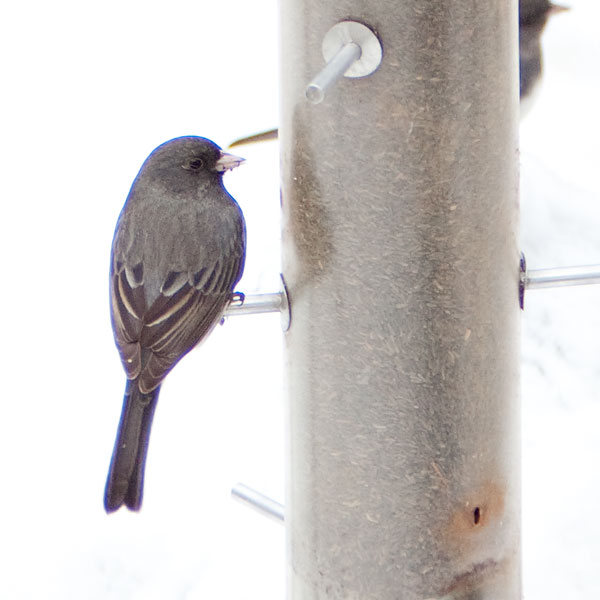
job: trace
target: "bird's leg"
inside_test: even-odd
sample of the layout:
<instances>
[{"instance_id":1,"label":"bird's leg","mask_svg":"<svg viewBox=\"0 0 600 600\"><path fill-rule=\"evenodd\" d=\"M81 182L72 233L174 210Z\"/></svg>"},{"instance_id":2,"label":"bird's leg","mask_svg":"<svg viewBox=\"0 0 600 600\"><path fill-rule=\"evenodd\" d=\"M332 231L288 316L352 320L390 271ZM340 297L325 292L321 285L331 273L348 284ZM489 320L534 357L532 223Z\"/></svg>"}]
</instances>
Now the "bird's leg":
<instances>
[{"instance_id":1,"label":"bird's leg","mask_svg":"<svg viewBox=\"0 0 600 600\"><path fill-rule=\"evenodd\" d=\"M245 294L241 292L235 292L231 294L230 299L230 304L236 303L242 306L244 302L245 298ZM223 325L225 321L225 316L223 316L220 321L220 325Z\"/></svg>"},{"instance_id":2,"label":"bird's leg","mask_svg":"<svg viewBox=\"0 0 600 600\"><path fill-rule=\"evenodd\" d=\"M245 298L245 294L241 292L235 292L231 295L230 302L231 303L238 303L241 307L244 303Z\"/></svg>"}]
</instances>

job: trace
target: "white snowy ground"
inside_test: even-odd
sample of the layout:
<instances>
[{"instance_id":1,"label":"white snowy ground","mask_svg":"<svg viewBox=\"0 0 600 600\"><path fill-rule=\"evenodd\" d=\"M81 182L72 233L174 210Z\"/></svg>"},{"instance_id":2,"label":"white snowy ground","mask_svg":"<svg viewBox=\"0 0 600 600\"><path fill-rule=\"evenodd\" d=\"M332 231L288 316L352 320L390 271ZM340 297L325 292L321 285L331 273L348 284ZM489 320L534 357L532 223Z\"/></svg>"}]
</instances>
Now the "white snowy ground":
<instances>
[{"instance_id":1,"label":"white snowy ground","mask_svg":"<svg viewBox=\"0 0 600 600\"><path fill-rule=\"evenodd\" d=\"M561 289L532 291L527 294L523 323L522 399L523 403L523 513L525 598L530 599L600 598L600 521L598 517L600 490L600 285ZM522 178L521 225L522 246L531 268L539 268L600 263L600 120L597 115L600 104L600 4L595 0L571 1L572 11L556 16L549 25L544 38L546 74L535 104L521 125Z\"/></svg>"},{"instance_id":2,"label":"white snowy ground","mask_svg":"<svg viewBox=\"0 0 600 600\"><path fill-rule=\"evenodd\" d=\"M279 318L273 315L229 319L206 343L183 360L164 384L153 430L143 512L104 515L102 493L120 411L124 379L110 331L107 302L108 253L115 221L136 171L150 150L169 137L192 133L205 135L224 145L236 137L277 124L276 1L205 3L178 0L168 3L110 0L99 6L67 0L44 2L11 3L0 23L3 187L1 253L3 258L2 393L0 403L0 599L281 599L284 593L284 528L231 501L228 490L238 479L278 499L283 499L283 431ZM599 597L600 525L597 518L600 470L600 398L600 287L529 292L523 322L524 589L528 600ZM537 102L522 126L522 242L531 268L600 262L600 187L596 180L600 154L597 113L600 102L600 8L596 0L572 0L573 11L556 17L545 35L546 79ZM279 202L276 143L243 149L249 163L227 176L227 185L246 213L249 235L248 267L239 288L247 293L278 289Z\"/></svg>"}]
</instances>

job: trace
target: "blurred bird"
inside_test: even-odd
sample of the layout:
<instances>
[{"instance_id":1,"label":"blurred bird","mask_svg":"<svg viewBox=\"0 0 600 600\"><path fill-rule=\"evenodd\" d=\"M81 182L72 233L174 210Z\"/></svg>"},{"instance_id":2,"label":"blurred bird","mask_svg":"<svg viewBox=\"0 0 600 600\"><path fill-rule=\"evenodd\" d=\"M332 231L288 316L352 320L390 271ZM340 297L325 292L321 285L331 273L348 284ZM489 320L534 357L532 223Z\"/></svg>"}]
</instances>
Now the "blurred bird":
<instances>
[{"instance_id":1,"label":"blurred bird","mask_svg":"<svg viewBox=\"0 0 600 600\"><path fill-rule=\"evenodd\" d=\"M550 15L567 10L569 8L553 4L547 0L519 0L519 56L520 78L520 97L522 101L529 97L540 77L542 69L541 48L540 41L542 32ZM267 131L238 139L231 143L230 147L277 139L278 135L278 129L272 129Z\"/></svg>"},{"instance_id":2,"label":"blurred bird","mask_svg":"<svg viewBox=\"0 0 600 600\"><path fill-rule=\"evenodd\" d=\"M549 17L553 14L567 10L567 8L553 4L547 0L520 0L519 5L519 57L520 79L520 96L522 101L530 96L541 76L542 68L541 35Z\"/></svg>"},{"instance_id":3,"label":"blurred bird","mask_svg":"<svg viewBox=\"0 0 600 600\"><path fill-rule=\"evenodd\" d=\"M107 480L104 501L106 511L110 513L125 504L130 510L139 510L142 501L144 470L152 420L162 381L178 361L211 332L234 296L233 291L243 272L245 257L245 222L240 208L223 186L222 178L225 171L237 167L244 159L223 152L210 140L199 137L180 137L167 142L155 149L145 161L133 184L117 223L112 248L110 271L110 306L114 336L127 377L122 413Z\"/></svg>"}]
</instances>

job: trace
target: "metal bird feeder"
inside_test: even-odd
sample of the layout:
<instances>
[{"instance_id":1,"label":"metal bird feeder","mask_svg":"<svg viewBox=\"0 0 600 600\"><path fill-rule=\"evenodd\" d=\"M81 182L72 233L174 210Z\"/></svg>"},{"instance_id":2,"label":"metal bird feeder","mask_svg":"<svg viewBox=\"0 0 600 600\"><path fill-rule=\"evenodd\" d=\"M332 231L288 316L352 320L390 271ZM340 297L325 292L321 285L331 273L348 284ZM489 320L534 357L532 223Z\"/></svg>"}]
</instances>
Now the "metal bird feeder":
<instances>
[{"instance_id":1,"label":"metal bird feeder","mask_svg":"<svg viewBox=\"0 0 600 600\"><path fill-rule=\"evenodd\" d=\"M281 1L282 105L280 128L283 218L283 274L288 288L292 317L285 339L288 416L286 520L289 599L388 599L469 598L506 600L520 597L519 252L517 241L518 148L517 4L500 0L467 4L458 0L400 3L392 1L324 3L313 0ZM324 39L349 16L379 41L381 62L369 76L351 77L347 66L365 54L359 40L346 38L326 64Z\"/></svg>"}]
</instances>

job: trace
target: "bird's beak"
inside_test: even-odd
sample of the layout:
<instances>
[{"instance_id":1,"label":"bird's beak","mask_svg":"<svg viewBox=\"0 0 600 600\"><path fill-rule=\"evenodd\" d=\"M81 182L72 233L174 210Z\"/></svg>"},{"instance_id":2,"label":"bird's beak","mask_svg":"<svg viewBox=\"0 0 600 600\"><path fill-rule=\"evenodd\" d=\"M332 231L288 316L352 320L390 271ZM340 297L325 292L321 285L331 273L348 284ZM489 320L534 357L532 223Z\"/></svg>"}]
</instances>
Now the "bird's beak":
<instances>
[{"instance_id":1,"label":"bird's beak","mask_svg":"<svg viewBox=\"0 0 600 600\"><path fill-rule=\"evenodd\" d=\"M550 8L550 14L554 14L570 10L570 7L561 5L556 5L558 4L551 3Z\"/></svg>"},{"instance_id":2,"label":"bird's beak","mask_svg":"<svg viewBox=\"0 0 600 600\"><path fill-rule=\"evenodd\" d=\"M214 170L218 172L224 172L228 170L231 170L237 167L245 161L245 159L235 155L226 153L221 151L221 154L215 165Z\"/></svg>"}]
</instances>

